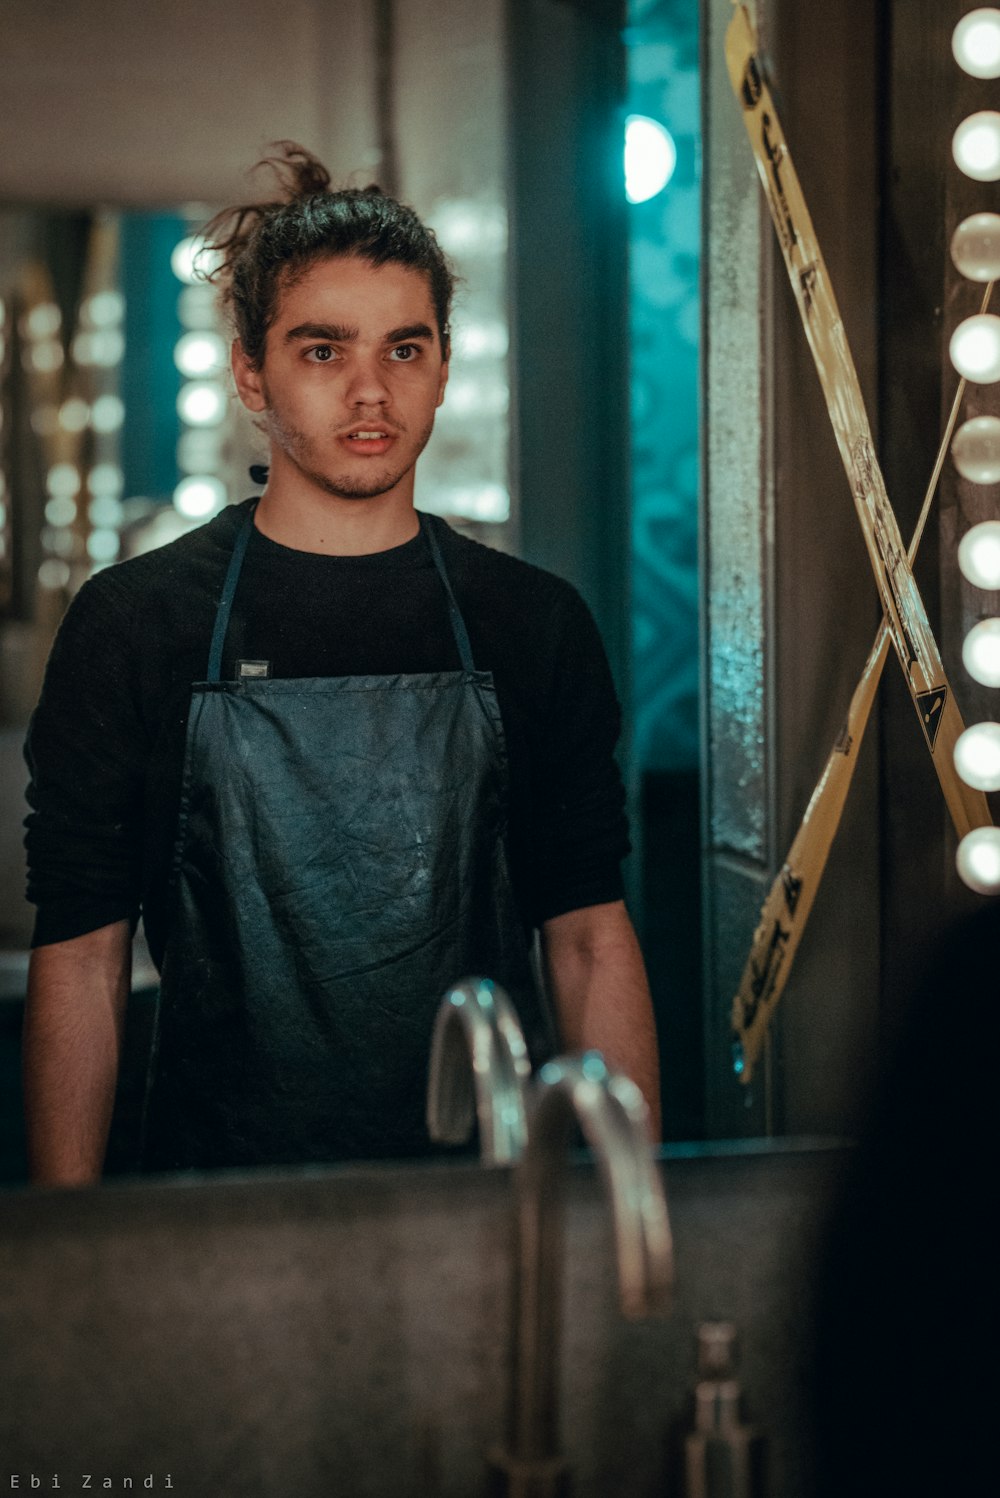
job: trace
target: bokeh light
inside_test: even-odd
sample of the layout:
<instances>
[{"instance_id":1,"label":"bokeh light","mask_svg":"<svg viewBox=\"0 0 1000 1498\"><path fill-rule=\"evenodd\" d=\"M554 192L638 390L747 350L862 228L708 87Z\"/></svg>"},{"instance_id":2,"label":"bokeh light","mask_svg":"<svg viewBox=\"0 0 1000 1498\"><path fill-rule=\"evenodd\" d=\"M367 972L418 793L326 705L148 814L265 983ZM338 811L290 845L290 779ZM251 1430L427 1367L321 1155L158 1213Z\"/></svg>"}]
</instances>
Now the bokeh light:
<instances>
[{"instance_id":1,"label":"bokeh light","mask_svg":"<svg viewBox=\"0 0 1000 1498\"><path fill-rule=\"evenodd\" d=\"M175 246L171 256L171 268L178 280L190 285L201 283L221 265L222 257L221 253L208 247L203 236L187 236Z\"/></svg>"},{"instance_id":2,"label":"bokeh light","mask_svg":"<svg viewBox=\"0 0 1000 1498\"><path fill-rule=\"evenodd\" d=\"M225 368L227 352L225 343L218 334L207 331L185 333L178 341L174 350L174 362L184 376L195 377L220 372Z\"/></svg>"},{"instance_id":3,"label":"bokeh light","mask_svg":"<svg viewBox=\"0 0 1000 1498\"><path fill-rule=\"evenodd\" d=\"M961 322L955 330L950 341L949 352L952 363L959 374L974 383L989 384L1000 379L1000 317L986 313L973 315Z\"/></svg>"},{"instance_id":4,"label":"bokeh light","mask_svg":"<svg viewBox=\"0 0 1000 1498\"><path fill-rule=\"evenodd\" d=\"M221 509L226 499L226 492L223 483L213 476L200 475L185 478L178 484L173 493L173 503L178 512L185 517L195 519L206 518Z\"/></svg>"},{"instance_id":5,"label":"bokeh light","mask_svg":"<svg viewBox=\"0 0 1000 1498\"><path fill-rule=\"evenodd\" d=\"M957 850L956 865L960 876L968 887L979 894L990 895L1000 892L1000 827L981 827L973 830L962 839Z\"/></svg>"},{"instance_id":6,"label":"bokeh light","mask_svg":"<svg viewBox=\"0 0 1000 1498\"><path fill-rule=\"evenodd\" d=\"M991 617L981 621L971 628L963 642L962 657L966 670L977 682L990 687L1000 687L1000 618Z\"/></svg>"},{"instance_id":7,"label":"bokeh light","mask_svg":"<svg viewBox=\"0 0 1000 1498\"><path fill-rule=\"evenodd\" d=\"M964 535L958 549L959 567L964 577L975 586L987 590L1000 589L1000 521L989 520L976 524Z\"/></svg>"},{"instance_id":8,"label":"bokeh light","mask_svg":"<svg viewBox=\"0 0 1000 1498\"><path fill-rule=\"evenodd\" d=\"M626 121L624 154L626 197L633 204L649 200L664 189L673 175L677 160L676 146L670 133L660 122L643 115L630 115Z\"/></svg>"},{"instance_id":9,"label":"bokeh light","mask_svg":"<svg viewBox=\"0 0 1000 1498\"><path fill-rule=\"evenodd\" d=\"M992 79L1000 77L1000 11L992 7L982 7L967 13L954 28L952 39L953 54L960 67L971 76L982 79Z\"/></svg>"},{"instance_id":10,"label":"bokeh light","mask_svg":"<svg viewBox=\"0 0 1000 1498\"><path fill-rule=\"evenodd\" d=\"M957 431L951 449L956 468L963 477L976 484L991 484L1000 481L1000 419L994 416L985 415L972 418L964 423Z\"/></svg>"},{"instance_id":11,"label":"bokeh light","mask_svg":"<svg viewBox=\"0 0 1000 1498\"><path fill-rule=\"evenodd\" d=\"M963 780L972 787L984 791L1000 790L1000 723L988 721L972 725L959 736L955 744L953 756L956 769Z\"/></svg>"},{"instance_id":12,"label":"bokeh light","mask_svg":"<svg viewBox=\"0 0 1000 1498\"><path fill-rule=\"evenodd\" d=\"M224 418L226 405L224 390L218 385L207 381L193 381L182 386L177 398L177 409L183 421L193 426L210 426L220 424Z\"/></svg>"},{"instance_id":13,"label":"bokeh light","mask_svg":"<svg viewBox=\"0 0 1000 1498\"><path fill-rule=\"evenodd\" d=\"M955 162L966 175L976 181L992 181L1000 179L1000 114L994 111L980 111L968 117L958 126L953 137L952 149Z\"/></svg>"},{"instance_id":14,"label":"bokeh light","mask_svg":"<svg viewBox=\"0 0 1000 1498\"><path fill-rule=\"evenodd\" d=\"M967 217L957 227L951 241L951 254L953 262L960 273L968 279L978 282L985 283L1000 277L1000 215L989 212L980 212Z\"/></svg>"}]
</instances>

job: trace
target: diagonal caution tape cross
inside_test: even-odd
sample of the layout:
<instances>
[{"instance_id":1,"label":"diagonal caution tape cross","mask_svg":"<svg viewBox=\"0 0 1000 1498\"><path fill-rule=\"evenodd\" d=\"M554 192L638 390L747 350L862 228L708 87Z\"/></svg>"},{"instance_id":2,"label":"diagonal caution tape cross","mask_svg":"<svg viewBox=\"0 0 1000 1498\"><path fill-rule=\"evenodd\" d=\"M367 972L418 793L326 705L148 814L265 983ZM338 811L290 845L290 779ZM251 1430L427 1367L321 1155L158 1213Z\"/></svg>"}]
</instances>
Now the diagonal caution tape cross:
<instances>
[{"instance_id":1,"label":"diagonal caution tape cross","mask_svg":"<svg viewBox=\"0 0 1000 1498\"><path fill-rule=\"evenodd\" d=\"M954 768L952 749L963 727L913 575L911 566L943 459L943 447L910 552L906 554L875 455L863 399L833 291L758 54L756 35L745 7L738 3L726 36L727 65L743 116L855 502L884 611L882 626L851 703L845 727L818 783L788 858L768 896L733 1006L734 1064L743 1081L749 1081L770 1017L782 992L832 843L890 643L895 647L958 836L992 821L985 797L963 783Z\"/></svg>"},{"instance_id":2,"label":"diagonal caution tape cross","mask_svg":"<svg viewBox=\"0 0 1000 1498\"><path fill-rule=\"evenodd\" d=\"M860 748L890 646L888 627L883 620L850 702L847 716L814 790L785 861L766 898L732 1008L735 1068L741 1080L750 1082L771 1017L784 990L817 893L848 794ZM912 567L928 518L966 388L966 380L961 379L956 392L907 557ZM993 290L992 281L986 289L980 311L988 310Z\"/></svg>"}]
</instances>

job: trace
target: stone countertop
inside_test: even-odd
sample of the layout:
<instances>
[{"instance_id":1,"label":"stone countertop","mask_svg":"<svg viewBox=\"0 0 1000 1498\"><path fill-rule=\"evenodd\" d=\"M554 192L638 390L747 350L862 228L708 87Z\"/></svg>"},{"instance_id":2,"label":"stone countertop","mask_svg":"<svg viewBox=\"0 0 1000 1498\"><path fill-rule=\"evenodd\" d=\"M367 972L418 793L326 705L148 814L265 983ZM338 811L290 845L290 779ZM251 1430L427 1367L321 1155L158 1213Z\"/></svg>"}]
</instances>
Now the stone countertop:
<instances>
[{"instance_id":1,"label":"stone countertop","mask_svg":"<svg viewBox=\"0 0 1000 1498\"><path fill-rule=\"evenodd\" d=\"M58 1472L64 1488L79 1471L171 1479L178 1498L330 1498L467 1498L481 1489L484 1453L502 1432L511 1290L512 1198L510 1172L456 1160L430 1164L365 1165L120 1181L92 1190L35 1190L0 1193L0 1369L6 1390L0 1435L9 1473ZM659 1491L689 1407L697 1323L732 1318L740 1328L743 1379L750 1415L769 1435L769 1498L798 1498L807 1490L811 1298L829 1202L846 1154L834 1141L668 1146L660 1153L676 1248L677 1287L669 1318L628 1324L617 1310L610 1223L597 1172L582 1151L568 1170L562 1410L563 1445L575 1465L577 1498L646 1498Z\"/></svg>"}]
</instances>

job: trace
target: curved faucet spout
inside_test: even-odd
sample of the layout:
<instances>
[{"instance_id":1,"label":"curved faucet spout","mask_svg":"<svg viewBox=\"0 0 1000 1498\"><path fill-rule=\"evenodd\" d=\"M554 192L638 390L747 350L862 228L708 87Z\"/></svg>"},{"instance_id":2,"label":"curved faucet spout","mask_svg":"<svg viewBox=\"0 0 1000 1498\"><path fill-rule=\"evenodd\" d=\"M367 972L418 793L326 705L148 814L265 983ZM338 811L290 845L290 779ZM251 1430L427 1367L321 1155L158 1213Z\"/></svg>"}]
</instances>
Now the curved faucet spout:
<instances>
[{"instance_id":1,"label":"curved faucet spout","mask_svg":"<svg viewBox=\"0 0 1000 1498\"><path fill-rule=\"evenodd\" d=\"M637 1086L626 1077L609 1070L599 1053L591 1052L581 1057L561 1058L543 1067L534 1081L529 1109L529 1141L516 1173L518 1197L518 1271L516 1280L507 1451L492 1459L493 1494L553 1495L568 1492L567 1467L558 1454L558 1375L563 1263L563 1180L575 1126L578 1122L598 1166L612 1210L621 1305L627 1318L640 1318L667 1312L673 1280L672 1242L665 1196L648 1134L648 1111Z\"/></svg>"},{"instance_id":2,"label":"curved faucet spout","mask_svg":"<svg viewBox=\"0 0 1000 1498\"><path fill-rule=\"evenodd\" d=\"M436 1018L431 1051L426 1122L431 1138L441 1143L461 1143L470 1137L474 1119L478 1119L481 1157L486 1163L509 1164L520 1156L527 1138L525 1090L532 1071L524 1037L514 1006L503 989L488 979L471 978L454 985L445 995Z\"/></svg>"}]
</instances>

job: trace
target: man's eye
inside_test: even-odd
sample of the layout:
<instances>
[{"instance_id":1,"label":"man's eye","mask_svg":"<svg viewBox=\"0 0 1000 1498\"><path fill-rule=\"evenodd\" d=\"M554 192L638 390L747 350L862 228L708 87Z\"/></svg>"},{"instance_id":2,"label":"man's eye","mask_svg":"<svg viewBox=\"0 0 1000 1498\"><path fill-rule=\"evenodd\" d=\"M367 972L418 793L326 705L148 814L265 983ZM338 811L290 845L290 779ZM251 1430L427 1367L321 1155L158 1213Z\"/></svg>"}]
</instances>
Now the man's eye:
<instances>
[{"instance_id":1,"label":"man's eye","mask_svg":"<svg viewBox=\"0 0 1000 1498\"><path fill-rule=\"evenodd\" d=\"M411 362L420 352L419 346L415 344L404 344L396 347L391 353L398 358L400 362Z\"/></svg>"},{"instance_id":2,"label":"man's eye","mask_svg":"<svg viewBox=\"0 0 1000 1498\"><path fill-rule=\"evenodd\" d=\"M328 346L317 346L306 351L305 357L310 359L314 362L330 362L334 356L334 352L332 348Z\"/></svg>"}]
</instances>

